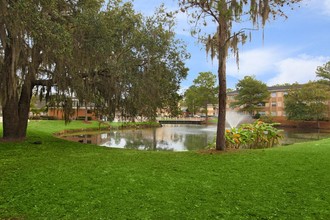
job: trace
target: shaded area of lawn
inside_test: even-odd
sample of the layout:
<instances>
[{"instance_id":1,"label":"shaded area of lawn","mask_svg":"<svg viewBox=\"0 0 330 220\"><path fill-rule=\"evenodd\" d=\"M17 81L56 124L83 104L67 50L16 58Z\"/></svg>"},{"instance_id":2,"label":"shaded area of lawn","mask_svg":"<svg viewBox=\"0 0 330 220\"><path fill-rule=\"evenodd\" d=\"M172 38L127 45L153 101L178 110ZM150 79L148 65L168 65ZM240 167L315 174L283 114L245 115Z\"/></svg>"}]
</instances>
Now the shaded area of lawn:
<instances>
[{"instance_id":1,"label":"shaded area of lawn","mask_svg":"<svg viewBox=\"0 0 330 220\"><path fill-rule=\"evenodd\" d=\"M29 125L29 138L23 143L0 143L0 218L33 219L141 219L268 219L276 218L285 219L330 219L330 139L264 150L254 150L220 154L202 154L195 152L153 152L113 149L68 142L49 135L64 128L63 122L50 121L52 122L34 122ZM84 124L76 122L69 125L66 129L76 129L82 127L96 127L98 124ZM42 144L32 144L35 138L42 140Z\"/></svg>"}]
</instances>

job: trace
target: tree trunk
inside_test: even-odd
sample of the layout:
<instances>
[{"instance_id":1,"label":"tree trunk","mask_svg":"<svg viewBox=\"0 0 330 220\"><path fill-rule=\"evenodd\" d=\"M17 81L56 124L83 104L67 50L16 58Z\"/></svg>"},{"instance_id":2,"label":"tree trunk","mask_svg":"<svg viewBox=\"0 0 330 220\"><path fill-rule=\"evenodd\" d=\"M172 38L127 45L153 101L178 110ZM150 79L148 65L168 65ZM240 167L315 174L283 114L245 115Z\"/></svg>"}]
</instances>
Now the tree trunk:
<instances>
[{"instance_id":1,"label":"tree trunk","mask_svg":"<svg viewBox=\"0 0 330 220\"><path fill-rule=\"evenodd\" d=\"M30 81L25 82L22 88L20 99L19 102L17 97L9 98L7 100L3 106L3 138L10 140L20 140L25 138L27 129L28 121L28 117L30 109L30 104L32 91L32 87Z\"/></svg>"},{"instance_id":2,"label":"tree trunk","mask_svg":"<svg viewBox=\"0 0 330 220\"><path fill-rule=\"evenodd\" d=\"M88 112L87 101L85 101L85 117L84 121L87 122L88 120Z\"/></svg>"},{"instance_id":3,"label":"tree trunk","mask_svg":"<svg viewBox=\"0 0 330 220\"><path fill-rule=\"evenodd\" d=\"M207 106L208 106L206 102L205 107L206 111L205 112L206 116L205 114L205 123L208 124L208 110Z\"/></svg>"},{"instance_id":4,"label":"tree trunk","mask_svg":"<svg viewBox=\"0 0 330 220\"><path fill-rule=\"evenodd\" d=\"M23 84L20 98L18 106L20 107L18 109L19 119L18 134L19 138L25 138L28 124L28 120L30 109L30 105L32 94L32 90L33 86L30 80L28 79L25 80L27 81Z\"/></svg>"},{"instance_id":5,"label":"tree trunk","mask_svg":"<svg viewBox=\"0 0 330 220\"><path fill-rule=\"evenodd\" d=\"M1 88L2 98L3 125L3 139L17 139L18 137L19 116L18 115L18 95L16 89L16 71L15 64L17 57L17 48L15 48L15 44L13 40L11 40L10 44L6 45L5 49L4 60L2 71L3 77L2 76L3 83Z\"/></svg>"},{"instance_id":6,"label":"tree trunk","mask_svg":"<svg viewBox=\"0 0 330 220\"><path fill-rule=\"evenodd\" d=\"M19 139L18 132L19 123L18 110L18 102L16 97L14 97L10 99L5 100L7 101L2 105L3 119L3 138L9 140Z\"/></svg>"},{"instance_id":7,"label":"tree trunk","mask_svg":"<svg viewBox=\"0 0 330 220\"><path fill-rule=\"evenodd\" d=\"M226 58L224 55L223 57L219 56L218 79L219 77L219 93L218 97L219 97L218 103L219 107L219 111L217 127L216 149L217 150L225 150L225 135L226 115Z\"/></svg>"},{"instance_id":8,"label":"tree trunk","mask_svg":"<svg viewBox=\"0 0 330 220\"><path fill-rule=\"evenodd\" d=\"M30 74L26 77L20 90L17 86L18 84L16 76L17 67L16 67L19 54L19 48L15 43L16 41L12 39L11 44L12 45L8 44L5 50L5 55L3 67L2 71L4 82L1 92L3 92L3 101L2 105L3 117L3 139L12 140L20 140L26 138L26 133L28 120L28 116L30 108L30 104L32 92L33 85L31 79L32 74ZM19 95L18 89L21 93Z\"/></svg>"},{"instance_id":9,"label":"tree trunk","mask_svg":"<svg viewBox=\"0 0 330 220\"><path fill-rule=\"evenodd\" d=\"M217 127L216 150L224 151L226 147L225 144L225 137L226 115L226 89L227 91L226 84L226 68L227 48L227 39L228 27L224 15L220 15L219 18L218 42L218 68L219 90L218 99L219 111ZM225 7L227 6L222 6Z\"/></svg>"}]
</instances>

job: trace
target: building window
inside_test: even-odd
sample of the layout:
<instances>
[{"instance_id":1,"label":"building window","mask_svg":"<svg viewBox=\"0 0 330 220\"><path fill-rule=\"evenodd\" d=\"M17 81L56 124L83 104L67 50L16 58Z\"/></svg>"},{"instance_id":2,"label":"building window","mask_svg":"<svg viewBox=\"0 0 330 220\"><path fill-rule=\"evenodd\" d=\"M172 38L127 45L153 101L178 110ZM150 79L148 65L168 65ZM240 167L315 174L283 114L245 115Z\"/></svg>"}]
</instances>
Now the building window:
<instances>
[{"instance_id":1,"label":"building window","mask_svg":"<svg viewBox=\"0 0 330 220\"><path fill-rule=\"evenodd\" d=\"M271 97L276 97L276 92L272 92L271 95Z\"/></svg>"},{"instance_id":2,"label":"building window","mask_svg":"<svg viewBox=\"0 0 330 220\"><path fill-rule=\"evenodd\" d=\"M277 106L277 103L276 102L272 102L271 105L273 107Z\"/></svg>"},{"instance_id":3,"label":"building window","mask_svg":"<svg viewBox=\"0 0 330 220\"><path fill-rule=\"evenodd\" d=\"M275 112L271 112L271 116L277 116L277 113Z\"/></svg>"}]
</instances>

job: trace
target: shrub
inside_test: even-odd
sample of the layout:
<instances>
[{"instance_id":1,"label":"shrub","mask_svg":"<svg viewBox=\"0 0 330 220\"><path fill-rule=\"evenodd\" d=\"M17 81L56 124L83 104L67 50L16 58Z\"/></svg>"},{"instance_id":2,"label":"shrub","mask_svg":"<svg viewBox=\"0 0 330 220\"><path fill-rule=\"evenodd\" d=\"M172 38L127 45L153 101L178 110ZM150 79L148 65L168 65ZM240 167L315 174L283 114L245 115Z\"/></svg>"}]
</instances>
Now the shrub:
<instances>
[{"instance_id":1,"label":"shrub","mask_svg":"<svg viewBox=\"0 0 330 220\"><path fill-rule=\"evenodd\" d=\"M269 123L274 123L273 117L268 115L262 115L259 119L264 122Z\"/></svg>"},{"instance_id":2,"label":"shrub","mask_svg":"<svg viewBox=\"0 0 330 220\"><path fill-rule=\"evenodd\" d=\"M31 120L40 120L41 118L38 114L37 116L32 116L28 118Z\"/></svg>"},{"instance_id":3,"label":"shrub","mask_svg":"<svg viewBox=\"0 0 330 220\"><path fill-rule=\"evenodd\" d=\"M258 120L251 124L243 124L237 128L227 129L225 134L226 142L226 147L229 148L242 149L246 148L251 149L272 147L278 144L279 140L281 136L278 129L274 127L278 123L266 123L260 120Z\"/></svg>"},{"instance_id":4,"label":"shrub","mask_svg":"<svg viewBox=\"0 0 330 220\"><path fill-rule=\"evenodd\" d=\"M53 116L49 116L45 115L44 116L40 116L40 119L43 120L57 120L57 117Z\"/></svg>"},{"instance_id":5,"label":"shrub","mask_svg":"<svg viewBox=\"0 0 330 220\"><path fill-rule=\"evenodd\" d=\"M238 128L226 129L226 147L229 149L249 149L266 148L273 147L279 143L279 141L282 137L279 129L275 128L276 125L279 125L279 123L268 123L258 120L251 124L241 124ZM215 139L213 143L209 143L207 148L215 148Z\"/></svg>"}]
</instances>

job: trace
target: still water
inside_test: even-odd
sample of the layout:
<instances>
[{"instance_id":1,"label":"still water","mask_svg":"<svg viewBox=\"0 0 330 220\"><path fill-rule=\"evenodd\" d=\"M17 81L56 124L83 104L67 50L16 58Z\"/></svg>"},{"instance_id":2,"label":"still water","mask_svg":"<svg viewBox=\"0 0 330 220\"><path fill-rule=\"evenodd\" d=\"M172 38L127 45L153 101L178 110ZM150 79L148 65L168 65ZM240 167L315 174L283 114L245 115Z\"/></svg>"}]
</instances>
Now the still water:
<instances>
[{"instance_id":1,"label":"still water","mask_svg":"<svg viewBox=\"0 0 330 220\"><path fill-rule=\"evenodd\" d=\"M216 133L216 125L164 125L158 128L122 130L104 131L101 133L69 134L62 137L68 140L84 143L96 144L100 146L119 148L145 150L157 150L180 151L184 151L197 150L206 148L208 144L214 141ZM285 129L282 134L284 138L280 141L282 145L292 144L293 143L330 137L330 131L307 130L289 129Z\"/></svg>"}]
</instances>

